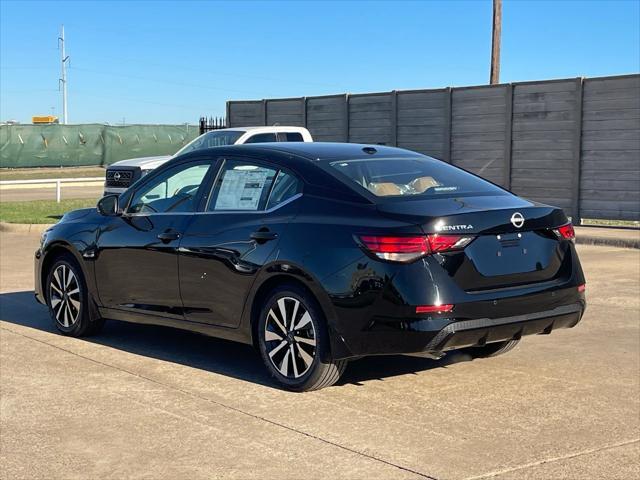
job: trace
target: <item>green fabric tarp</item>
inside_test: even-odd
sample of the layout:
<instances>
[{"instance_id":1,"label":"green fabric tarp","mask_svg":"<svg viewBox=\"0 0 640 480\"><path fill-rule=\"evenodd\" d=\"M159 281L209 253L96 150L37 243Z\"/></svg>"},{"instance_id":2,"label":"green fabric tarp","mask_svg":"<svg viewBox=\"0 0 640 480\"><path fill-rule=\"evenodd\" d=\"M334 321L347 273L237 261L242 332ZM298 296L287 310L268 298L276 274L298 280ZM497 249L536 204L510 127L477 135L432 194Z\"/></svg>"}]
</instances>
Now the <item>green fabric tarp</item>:
<instances>
[{"instance_id":1,"label":"green fabric tarp","mask_svg":"<svg viewBox=\"0 0 640 480\"><path fill-rule=\"evenodd\" d=\"M191 125L139 125L115 126L96 124L62 125L57 124L39 125L0 125L0 167L43 167L108 165L116 161L131 158L161 155L171 155L199 134L198 127Z\"/></svg>"}]
</instances>

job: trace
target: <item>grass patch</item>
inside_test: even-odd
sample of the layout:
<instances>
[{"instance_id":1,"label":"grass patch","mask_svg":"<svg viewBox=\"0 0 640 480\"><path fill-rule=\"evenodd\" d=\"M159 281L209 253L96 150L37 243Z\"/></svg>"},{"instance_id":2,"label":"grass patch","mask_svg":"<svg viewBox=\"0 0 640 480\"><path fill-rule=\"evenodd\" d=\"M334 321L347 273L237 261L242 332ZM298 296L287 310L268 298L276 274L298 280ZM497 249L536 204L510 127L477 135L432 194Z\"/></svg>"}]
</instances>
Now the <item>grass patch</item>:
<instances>
[{"instance_id":1,"label":"grass patch","mask_svg":"<svg viewBox=\"0 0 640 480\"><path fill-rule=\"evenodd\" d=\"M20 180L43 179L70 178L104 177L106 170L102 167L95 167L65 167L49 168L45 167L41 168L4 168L0 169L0 180Z\"/></svg>"},{"instance_id":2,"label":"grass patch","mask_svg":"<svg viewBox=\"0 0 640 480\"><path fill-rule=\"evenodd\" d=\"M69 199L63 200L59 203L55 201L46 200L11 202L0 202L0 221L11 223L36 224L45 224L56 223L57 219L49 216L60 215L72 210L96 206L96 200L92 199Z\"/></svg>"},{"instance_id":3,"label":"grass patch","mask_svg":"<svg viewBox=\"0 0 640 480\"><path fill-rule=\"evenodd\" d=\"M582 219L581 226L604 226L621 227L625 227L640 228L640 221L611 220L595 219Z\"/></svg>"}]
</instances>

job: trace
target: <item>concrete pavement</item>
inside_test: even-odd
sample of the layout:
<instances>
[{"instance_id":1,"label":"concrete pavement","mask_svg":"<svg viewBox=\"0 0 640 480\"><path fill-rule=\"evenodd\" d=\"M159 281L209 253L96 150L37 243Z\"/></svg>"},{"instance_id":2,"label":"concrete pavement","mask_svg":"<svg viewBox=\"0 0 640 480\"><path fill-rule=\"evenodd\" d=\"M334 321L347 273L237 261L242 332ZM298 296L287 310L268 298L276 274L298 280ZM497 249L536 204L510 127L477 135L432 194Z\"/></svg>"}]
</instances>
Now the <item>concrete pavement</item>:
<instances>
[{"instance_id":1,"label":"concrete pavement","mask_svg":"<svg viewBox=\"0 0 640 480\"><path fill-rule=\"evenodd\" d=\"M378 357L352 362L338 386L312 393L294 394L273 388L256 354L249 347L166 328L108 322L103 333L91 339L71 339L57 334L44 308L32 300L32 255L38 236L0 232L0 478L314 478L549 479L618 479L639 478L640 466L640 251L584 245L578 247L587 276L589 308L579 327L525 339L513 352L498 358L472 361L458 354L438 361L406 357Z\"/></svg>"}]
</instances>

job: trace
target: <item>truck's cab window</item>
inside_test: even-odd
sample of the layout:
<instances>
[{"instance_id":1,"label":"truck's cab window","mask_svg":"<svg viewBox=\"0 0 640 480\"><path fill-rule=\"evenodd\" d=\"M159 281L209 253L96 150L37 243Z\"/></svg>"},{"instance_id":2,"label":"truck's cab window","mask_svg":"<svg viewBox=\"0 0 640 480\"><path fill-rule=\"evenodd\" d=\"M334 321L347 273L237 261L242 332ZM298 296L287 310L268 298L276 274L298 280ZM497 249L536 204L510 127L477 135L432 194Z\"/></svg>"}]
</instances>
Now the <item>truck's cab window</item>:
<instances>
[{"instance_id":1,"label":"truck's cab window","mask_svg":"<svg viewBox=\"0 0 640 480\"><path fill-rule=\"evenodd\" d=\"M278 135L278 137L279 141L286 142L303 142L304 140L302 134L298 132L283 132Z\"/></svg>"},{"instance_id":2,"label":"truck's cab window","mask_svg":"<svg viewBox=\"0 0 640 480\"><path fill-rule=\"evenodd\" d=\"M248 138L245 142L246 144L253 143L276 142L276 134L274 133L260 133L252 136Z\"/></svg>"}]
</instances>

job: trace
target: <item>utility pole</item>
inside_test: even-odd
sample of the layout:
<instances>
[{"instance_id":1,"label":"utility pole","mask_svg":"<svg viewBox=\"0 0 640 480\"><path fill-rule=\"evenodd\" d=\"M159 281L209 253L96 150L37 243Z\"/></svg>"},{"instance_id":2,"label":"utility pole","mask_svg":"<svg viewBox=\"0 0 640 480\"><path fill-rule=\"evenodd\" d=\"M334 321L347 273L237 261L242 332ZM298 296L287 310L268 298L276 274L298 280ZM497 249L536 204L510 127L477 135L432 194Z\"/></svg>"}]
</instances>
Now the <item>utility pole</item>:
<instances>
[{"instance_id":1,"label":"utility pole","mask_svg":"<svg viewBox=\"0 0 640 480\"><path fill-rule=\"evenodd\" d=\"M500 67L500 57L501 35L502 5L502 0L493 0L493 17L492 42L490 76L490 84L495 84L499 83Z\"/></svg>"},{"instance_id":2,"label":"utility pole","mask_svg":"<svg viewBox=\"0 0 640 480\"><path fill-rule=\"evenodd\" d=\"M66 67L70 57L66 55L65 50L65 40L64 25L62 25L61 30L61 35L58 39L58 44L61 51L61 77L59 80L59 89L61 83L62 91L62 105L63 115L62 124L68 124L67 101L67 80Z\"/></svg>"}]
</instances>

